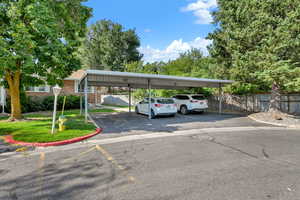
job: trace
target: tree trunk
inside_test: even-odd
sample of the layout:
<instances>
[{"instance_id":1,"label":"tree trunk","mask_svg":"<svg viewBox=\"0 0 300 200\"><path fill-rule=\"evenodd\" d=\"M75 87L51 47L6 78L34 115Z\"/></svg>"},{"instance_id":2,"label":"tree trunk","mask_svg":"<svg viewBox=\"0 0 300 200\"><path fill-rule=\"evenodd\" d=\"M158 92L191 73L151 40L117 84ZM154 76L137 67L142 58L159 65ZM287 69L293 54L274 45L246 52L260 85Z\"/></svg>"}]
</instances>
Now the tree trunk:
<instances>
[{"instance_id":1,"label":"tree trunk","mask_svg":"<svg viewBox=\"0 0 300 200\"><path fill-rule=\"evenodd\" d=\"M18 70L17 72L6 75L6 79L8 82L9 88L9 92L11 99L11 113L10 120L13 121L17 120L22 119L21 109L20 96L20 73Z\"/></svg>"},{"instance_id":2,"label":"tree trunk","mask_svg":"<svg viewBox=\"0 0 300 200\"><path fill-rule=\"evenodd\" d=\"M271 97L270 101L269 112L274 116L272 117L279 120L282 119L282 113L280 109L281 97L280 90L279 86L275 83L274 82L272 86Z\"/></svg>"}]
</instances>

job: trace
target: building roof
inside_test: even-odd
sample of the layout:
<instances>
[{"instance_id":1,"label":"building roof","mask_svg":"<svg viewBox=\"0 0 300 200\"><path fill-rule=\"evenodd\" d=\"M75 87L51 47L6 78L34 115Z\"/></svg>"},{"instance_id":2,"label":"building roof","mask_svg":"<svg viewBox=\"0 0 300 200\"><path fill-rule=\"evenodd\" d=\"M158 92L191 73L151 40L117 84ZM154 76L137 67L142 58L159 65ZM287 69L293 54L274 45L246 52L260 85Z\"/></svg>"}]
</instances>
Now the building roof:
<instances>
[{"instance_id":1,"label":"building roof","mask_svg":"<svg viewBox=\"0 0 300 200\"><path fill-rule=\"evenodd\" d=\"M96 70L86 70L85 75L82 80L87 76L87 81L89 86L103 86L122 87L143 88L148 88L148 83L150 83L152 89L181 89L203 87L218 87L233 83L235 81L227 80L223 80L200 78L189 77L173 76L166 75L148 74L141 73L121 72L112 71ZM83 84L83 81L80 83Z\"/></svg>"},{"instance_id":2,"label":"building roof","mask_svg":"<svg viewBox=\"0 0 300 200\"><path fill-rule=\"evenodd\" d=\"M82 69L78 70L74 72L68 77L64 80L78 80L78 81L82 80L82 79L85 75L86 74L85 70Z\"/></svg>"}]
</instances>

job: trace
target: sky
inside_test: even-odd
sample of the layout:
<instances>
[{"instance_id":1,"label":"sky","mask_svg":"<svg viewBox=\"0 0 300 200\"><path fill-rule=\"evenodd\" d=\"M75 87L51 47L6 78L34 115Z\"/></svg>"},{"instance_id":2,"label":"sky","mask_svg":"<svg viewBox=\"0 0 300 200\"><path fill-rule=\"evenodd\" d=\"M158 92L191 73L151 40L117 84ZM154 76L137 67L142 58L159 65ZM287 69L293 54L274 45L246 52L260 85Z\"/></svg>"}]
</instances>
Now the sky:
<instances>
[{"instance_id":1,"label":"sky","mask_svg":"<svg viewBox=\"0 0 300 200\"><path fill-rule=\"evenodd\" d=\"M215 29L215 25L211 24L212 20L210 12L218 7L216 0L106 0L102 1L98 0L89 0L86 5L93 8L93 17L89 20L88 24L94 23L99 20L104 19L109 19L117 23L122 24L125 29L135 29L138 36L139 36L141 43L139 50L144 55L143 60L146 62L150 62L174 60L182 53L192 48L200 48L206 56L208 53L206 47L212 42L204 38Z\"/></svg>"}]
</instances>

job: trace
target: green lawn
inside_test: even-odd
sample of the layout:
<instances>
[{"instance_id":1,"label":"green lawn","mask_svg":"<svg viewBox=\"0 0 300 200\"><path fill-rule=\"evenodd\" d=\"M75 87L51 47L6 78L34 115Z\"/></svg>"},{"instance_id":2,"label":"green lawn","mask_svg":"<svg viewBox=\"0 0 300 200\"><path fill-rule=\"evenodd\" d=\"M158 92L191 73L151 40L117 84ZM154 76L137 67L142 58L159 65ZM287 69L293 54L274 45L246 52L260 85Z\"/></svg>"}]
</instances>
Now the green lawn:
<instances>
[{"instance_id":1,"label":"green lawn","mask_svg":"<svg viewBox=\"0 0 300 200\"><path fill-rule=\"evenodd\" d=\"M102 104L103 106L107 106L119 108L128 108L129 106L113 105L109 104Z\"/></svg>"},{"instance_id":2,"label":"green lawn","mask_svg":"<svg viewBox=\"0 0 300 200\"><path fill-rule=\"evenodd\" d=\"M102 104L103 106L107 106L117 108L125 108L129 109L129 106L113 105L107 104ZM136 108L134 107L136 106L131 106L132 109Z\"/></svg>"},{"instance_id":3,"label":"green lawn","mask_svg":"<svg viewBox=\"0 0 300 200\"><path fill-rule=\"evenodd\" d=\"M79 116L79 110L71 110L69 111L65 111L64 115L66 116L68 120L66 124L67 129L62 132L58 132L52 135L51 132L51 125L52 121L51 116L51 112L47 112L27 114L24 115L27 120L15 122L8 122L4 120L0 121L0 136L7 135L12 135L15 140L23 141L28 142L48 142L64 140L86 135L94 131L96 127L91 123L84 123L84 116ZM89 112L116 112L111 109L98 109L96 110L92 110Z\"/></svg>"}]
</instances>

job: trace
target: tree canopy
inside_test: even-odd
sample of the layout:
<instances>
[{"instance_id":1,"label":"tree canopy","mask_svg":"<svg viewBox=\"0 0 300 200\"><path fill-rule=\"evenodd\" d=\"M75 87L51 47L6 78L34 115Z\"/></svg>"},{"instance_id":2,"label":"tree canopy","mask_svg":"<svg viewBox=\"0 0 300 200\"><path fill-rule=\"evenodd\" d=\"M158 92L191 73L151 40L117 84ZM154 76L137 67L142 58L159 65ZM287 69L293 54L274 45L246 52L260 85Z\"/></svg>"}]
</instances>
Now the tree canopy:
<instances>
[{"instance_id":1,"label":"tree canopy","mask_svg":"<svg viewBox=\"0 0 300 200\"><path fill-rule=\"evenodd\" d=\"M22 87L25 85L43 84L47 83L51 85L58 83L62 83L62 79L69 75L80 67L80 63L75 53L80 45L79 38L85 35L87 21L91 15L91 9L83 5L84 0L66 0L62 1L56 0L51 1L43 0L19 0L17 1L3 0L0 3L0 76L4 77L8 83L12 106L12 118L21 118L20 99L20 81L22 81Z\"/></svg>"},{"instance_id":2,"label":"tree canopy","mask_svg":"<svg viewBox=\"0 0 300 200\"><path fill-rule=\"evenodd\" d=\"M237 1L231 0L218 0L219 9L213 13L215 23L218 27L213 33L209 34L208 39L214 40L210 50L210 55L214 58L218 64L215 70L217 77L232 79L238 81L231 89L237 90L242 87L247 92L253 92L257 90L268 90L273 89L289 91L300 91L299 81L300 51L300 5L298 1L290 0L281 1L275 0L268 0L264 1L258 0L241 0Z\"/></svg>"},{"instance_id":3,"label":"tree canopy","mask_svg":"<svg viewBox=\"0 0 300 200\"><path fill-rule=\"evenodd\" d=\"M214 72L215 64L214 60L210 57L204 57L200 49L193 49L181 54L177 59L167 62L160 62L148 63L144 64L142 61L137 62L133 62L126 65L125 71L130 72L147 73L168 75L183 76L195 77L204 78L214 78ZM212 89L196 88L197 89L185 90L155 90L153 93L154 96L161 96L170 97L178 93L202 93L208 96L212 91ZM135 97L140 99L146 96L146 90L139 89L134 93Z\"/></svg>"},{"instance_id":4,"label":"tree canopy","mask_svg":"<svg viewBox=\"0 0 300 200\"><path fill-rule=\"evenodd\" d=\"M104 70L120 71L124 71L125 65L128 63L141 60L142 56L139 52L137 48L141 45L138 37L133 29L125 30L122 25L113 22L109 20L101 20L90 26L88 32L84 41L81 49L79 55L83 63L86 68Z\"/></svg>"}]
</instances>

